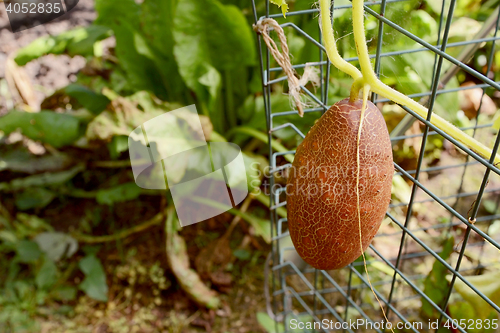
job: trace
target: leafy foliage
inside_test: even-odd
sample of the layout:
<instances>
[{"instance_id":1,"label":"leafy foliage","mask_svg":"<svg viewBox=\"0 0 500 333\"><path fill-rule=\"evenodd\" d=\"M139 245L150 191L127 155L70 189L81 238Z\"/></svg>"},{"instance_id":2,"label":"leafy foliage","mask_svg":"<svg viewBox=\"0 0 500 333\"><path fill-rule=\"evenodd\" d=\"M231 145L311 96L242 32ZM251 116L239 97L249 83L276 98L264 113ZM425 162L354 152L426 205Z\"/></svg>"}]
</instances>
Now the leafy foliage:
<instances>
[{"instance_id":1,"label":"leafy foliage","mask_svg":"<svg viewBox=\"0 0 500 333\"><path fill-rule=\"evenodd\" d=\"M41 37L17 52L15 59L16 63L21 66L46 54L61 54L66 53L70 55L81 55L85 56L94 54L94 47L95 43L109 36L111 31L107 27L96 25L92 25L84 28L79 28L65 32L57 36L49 36Z\"/></svg>"},{"instance_id":2,"label":"leafy foliage","mask_svg":"<svg viewBox=\"0 0 500 333\"><path fill-rule=\"evenodd\" d=\"M286 13L288 12L288 6L285 0L272 0L270 1L276 5L281 8L283 16L286 17Z\"/></svg>"},{"instance_id":3,"label":"leafy foliage","mask_svg":"<svg viewBox=\"0 0 500 333\"><path fill-rule=\"evenodd\" d=\"M7 274L0 274L0 327L7 325L15 331L40 331L31 319L42 308L55 304L72 308L77 297L84 294L98 302L106 302L111 294L109 269L100 262L105 253L83 246L82 239L101 242L103 238L78 238L82 234L104 234L121 257L122 243L118 236L131 234L125 225L132 220L140 226L144 215L164 194L140 189L134 182L127 154L128 136L133 129L154 117L186 105L195 104L202 113L201 119L205 135L210 141L233 141L242 148L250 190L260 189L264 165L268 165L267 126L263 103L269 102L274 112L292 111L285 85L281 82L270 86L272 93L268 102L261 95L262 83L257 63L255 34L250 30L253 19L248 1L220 0L95 0L98 17L90 27L73 29L57 36L43 36L18 52L14 60L20 66L46 54L84 55L87 63L75 82L55 92L42 103L44 110L39 113L12 111L0 118L0 130L7 138L14 133L20 133L43 148L46 153L36 156L20 142L6 149L0 146L0 171L5 176L0 183L1 195L13 217L7 215L0 204L0 270ZM381 80L406 94L414 94L430 90L434 55L420 52L381 58ZM392 2L386 14L389 19L427 41L436 41L441 1L419 1ZM248 222L251 236L267 244L272 240L267 213L256 204L243 211L234 209L228 212ZM335 10L334 15L340 53L346 58L356 56L353 38L349 33L352 24L348 10ZM437 304L441 304L448 286L445 276L446 268L436 260L423 284L425 293ZM317 59L317 51L303 35L292 29L285 29L294 63L302 63ZM462 299L450 305L450 311L454 316L466 318L477 316L476 309L487 309L461 286L456 284ZM434 110L457 124L464 124L457 112L460 106L456 93L439 95ZM330 103L348 97L351 81L333 68L327 93ZM274 133L271 143L276 150L284 152L295 148L302 138L289 127ZM417 49L419 45L385 25L384 50ZM457 11L470 13L470 20L458 22L474 29L492 9L477 8L475 1L458 1ZM291 122L305 134L313 124L319 113L308 113L300 120L293 114L273 119L273 127ZM317 17L300 15L286 17L318 41L319 35ZM231 244L230 254L250 267L256 263L249 247ZM64 215L66 210L78 211L76 220L52 226L41 217ZM284 17L289 6L296 10L311 8L312 2L275 0ZM374 18L368 16L366 24L370 49L376 48L378 29ZM470 39L470 31L457 25L450 31L454 42ZM269 332L276 330L274 321L264 313L257 313L257 321ZM491 287L483 289L497 301L497 288L489 275L484 277ZM426 300L422 300L422 312L431 319L437 314ZM444 243L441 257L446 260L452 251L453 237ZM408 186L401 177L400 189L394 195L403 203ZM374 263L375 277L392 273L386 266ZM142 217L128 216L128 206L138 206ZM110 37L116 41L116 46L103 50L103 40ZM425 154L432 156L441 143L432 141ZM176 273L191 272L188 258L182 257L182 271ZM457 88L463 79L453 78L446 88ZM490 202L484 200L484 208L492 212L496 210ZM269 72L271 80L280 77L282 72ZM178 131L178 122L163 131ZM338 0L335 5L350 5L349 0ZM264 2L257 1L258 10L264 11ZM412 154L405 151L402 158L410 160ZM162 280L162 291L171 285ZM260 203L269 204L267 199L259 197ZM311 90L319 99L322 92ZM475 284L485 286L479 278ZM385 104L385 111L394 106ZM168 142L175 146L183 142Z\"/></svg>"},{"instance_id":4,"label":"leafy foliage","mask_svg":"<svg viewBox=\"0 0 500 333\"><path fill-rule=\"evenodd\" d=\"M91 254L82 259L79 263L79 267L85 275L85 278L78 288L82 289L90 297L99 301L107 301L108 297L107 296L108 288L106 282L106 276L103 268L98 258L93 254Z\"/></svg>"},{"instance_id":5,"label":"leafy foliage","mask_svg":"<svg viewBox=\"0 0 500 333\"><path fill-rule=\"evenodd\" d=\"M46 111L42 111L38 113L30 113L12 111L1 118L0 126L0 130L7 134L19 129L26 136L34 140L39 140L54 146L56 148L73 143L81 134L80 123L78 119L68 114L63 114Z\"/></svg>"}]
</instances>

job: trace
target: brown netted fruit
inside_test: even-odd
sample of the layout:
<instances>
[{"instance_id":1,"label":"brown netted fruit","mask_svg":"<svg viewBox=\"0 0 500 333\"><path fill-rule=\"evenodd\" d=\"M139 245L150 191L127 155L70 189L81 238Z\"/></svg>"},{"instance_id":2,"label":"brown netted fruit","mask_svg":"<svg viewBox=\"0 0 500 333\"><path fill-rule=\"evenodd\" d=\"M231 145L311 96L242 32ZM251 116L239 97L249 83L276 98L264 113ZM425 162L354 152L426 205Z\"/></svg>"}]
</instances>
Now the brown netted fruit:
<instances>
[{"instance_id":1,"label":"brown netted fruit","mask_svg":"<svg viewBox=\"0 0 500 333\"><path fill-rule=\"evenodd\" d=\"M350 102L347 98L332 106L313 126L302 143L298 146L287 186L288 226L293 243L299 255L312 266L319 269L336 269L346 266L361 255L356 183L358 171L357 158L357 140L362 104L361 100ZM363 252L367 248L378 230L390 202L392 177L394 171L391 145L388 131L384 119L376 106L368 101L364 116L359 144L359 200L362 244Z\"/></svg>"}]
</instances>

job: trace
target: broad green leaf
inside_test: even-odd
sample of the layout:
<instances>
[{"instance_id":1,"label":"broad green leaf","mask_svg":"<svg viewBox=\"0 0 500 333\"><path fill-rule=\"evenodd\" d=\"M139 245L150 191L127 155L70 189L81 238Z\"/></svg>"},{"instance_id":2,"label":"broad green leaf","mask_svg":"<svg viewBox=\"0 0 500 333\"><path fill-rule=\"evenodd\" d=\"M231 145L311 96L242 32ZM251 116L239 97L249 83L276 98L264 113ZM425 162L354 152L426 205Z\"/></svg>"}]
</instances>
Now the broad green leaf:
<instances>
[{"instance_id":1,"label":"broad green leaf","mask_svg":"<svg viewBox=\"0 0 500 333\"><path fill-rule=\"evenodd\" d=\"M446 296L446 292L448 288L448 281L444 277L448 269L436 259L433 265L432 270L426 278L424 282L424 293L435 303L439 305L442 304ZM436 309L426 300L422 297L422 310L427 318L437 318L438 314ZM446 241L440 254L440 257L445 260L449 257L453 250L454 242L454 238L450 236Z\"/></svg>"},{"instance_id":2,"label":"broad green leaf","mask_svg":"<svg viewBox=\"0 0 500 333\"><path fill-rule=\"evenodd\" d=\"M186 94L186 87L180 75L178 67L175 61L173 50L174 48L174 41L172 32L176 9L178 0L145 0L141 6L142 11L140 16L143 35L153 55L152 59L162 74L163 80L168 96L166 100L173 101L183 101Z\"/></svg>"},{"instance_id":3,"label":"broad green leaf","mask_svg":"<svg viewBox=\"0 0 500 333\"><path fill-rule=\"evenodd\" d=\"M161 97L166 97L166 90L164 84L161 67L157 67L149 54L149 57L144 55L146 43L141 44L140 42L143 38L141 30L140 13L140 6L132 0L96 0L96 10L99 15L96 21L99 24L106 25L113 29L116 40L116 56L118 57L120 65L126 73L128 84L136 90L147 90L152 92Z\"/></svg>"},{"instance_id":4,"label":"broad green leaf","mask_svg":"<svg viewBox=\"0 0 500 333\"><path fill-rule=\"evenodd\" d=\"M281 8L282 13L285 18L288 10L288 5L286 4L286 0L270 0L271 2L272 3L276 5Z\"/></svg>"},{"instance_id":5,"label":"broad green leaf","mask_svg":"<svg viewBox=\"0 0 500 333\"><path fill-rule=\"evenodd\" d=\"M60 34L56 36L45 36L37 39L25 47L18 51L14 60L20 66L24 65L30 61L47 54L61 54L66 52L73 56L77 54L85 56L93 54L93 46L96 41L103 39L109 36L109 28L96 25L92 25L84 28L77 28Z\"/></svg>"},{"instance_id":6,"label":"broad green leaf","mask_svg":"<svg viewBox=\"0 0 500 333\"><path fill-rule=\"evenodd\" d=\"M141 188L139 188L133 181L128 183L122 184L112 188L108 189L102 189L97 192L96 201L101 204L112 205L117 202L121 202L135 199L139 196L141 192Z\"/></svg>"},{"instance_id":7,"label":"broad green leaf","mask_svg":"<svg viewBox=\"0 0 500 333\"><path fill-rule=\"evenodd\" d=\"M78 173L83 170L83 165L77 165L71 169L63 171L51 173L46 173L34 175L23 178L17 178L13 180L9 183L0 183L0 191L1 189L14 191L31 187L41 186L40 187L63 184L74 177Z\"/></svg>"},{"instance_id":8,"label":"broad green leaf","mask_svg":"<svg viewBox=\"0 0 500 333\"><path fill-rule=\"evenodd\" d=\"M39 248L39 246L35 242L27 240L21 240L16 244L16 248L17 256L18 260L23 263L30 263L34 262L39 258L42 253Z\"/></svg>"},{"instance_id":9,"label":"broad green leaf","mask_svg":"<svg viewBox=\"0 0 500 333\"><path fill-rule=\"evenodd\" d=\"M107 286L105 273L102 265L98 258L94 255L88 255L79 261L78 265L81 270L85 275L85 277L81 284L79 285L79 289L83 290L88 296L96 300L106 302L108 299L107 292L108 294L108 286Z\"/></svg>"},{"instance_id":10,"label":"broad green leaf","mask_svg":"<svg viewBox=\"0 0 500 333\"><path fill-rule=\"evenodd\" d=\"M19 210L26 210L34 208L42 208L48 205L53 200L55 196L53 192L41 187L34 187L32 188L28 188L20 193L16 194L15 202L16 206Z\"/></svg>"},{"instance_id":11,"label":"broad green leaf","mask_svg":"<svg viewBox=\"0 0 500 333\"><path fill-rule=\"evenodd\" d=\"M176 8L179 0L145 0L142 4L140 18L143 28L144 34L150 43L152 47L156 48L164 57L171 58L173 54L174 41L172 31Z\"/></svg>"},{"instance_id":12,"label":"broad green leaf","mask_svg":"<svg viewBox=\"0 0 500 333\"><path fill-rule=\"evenodd\" d=\"M133 0L95 0L95 9L98 14L97 20L96 18L95 23L100 24L105 26L112 27L119 25L124 21L128 22L135 27L139 27L139 20L140 6Z\"/></svg>"},{"instance_id":13,"label":"broad green leaf","mask_svg":"<svg viewBox=\"0 0 500 333\"><path fill-rule=\"evenodd\" d=\"M71 97L75 98L81 105L93 113L97 114L104 110L110 101L107 97L101 94L97 93L82 85L76 84L71 84L64 88L65 93Z\"/></svg>"},{"instance_id":14,"label":"broad green leaf","mask_svg":"<svg viewBox=\"0 0 500 333\"><path fill-rule=\"evenodd\" d=\"M2 151L2 155L0 159L0 170L10 170L16 172L21 172L31 174L49 171L58 171L68 167L71 163L71 158L62 152L55 154L47 154L40 156L32 154L28 149L17 147L16 148L7 152Z\"/></svg>"},{"instance_id":15,"label":"broad green leaf","mask_svg":"<svg viewBox=\"0 0 500 333\"><path fill-rule=\"evenodd\" d=\"M81 134L80 129L80 123L78 119L70 115L61 113L57 113L50 111L42 111L38 113L29 113L16 111L12 111L0 118L0 130L7 134L19 129L26 136L34 140L38 140L58 148L72 143L79 138Z\"/></svg>"},{"instance_id":16,"label":"broad green leaf","mask_svg":"<svg viewBox=\"0 0 500 333\"><path fill-rule=\"evenodd\" d=\"M78 242L74 238L67 234L60 232L44 232L37 235L34 240L38 245L41 250L47 255L47 257L53 261L58 261L64 257L69 258L78 251Z\"/></svg>"},{"instance_id":17,"label":"broad green leaf","mask_svg":"<svg viewBox=\"0 0 500 333\"><path fill-rule=\"evenodd\" d=\"M245 18L237 7L230 5L223 5L214 0L210 0L202 2L194 0L185 0L178 3L173 34L175 41L174 54L182 77L187 86L195 92L198 98L211 112L212 121L223 119L219 97L222 79L220 73L226 70L231 70L255 64L255 51L253 35ZM216 124L215 129L220 131L221 125Z\"/></svg>"},{"instance_id":18,"label":"broad green leaf","mask_svg":"<svg viewBox=\"0 0 500 333\"><path fill-rule=\"evenodd\" d=\"M161 72L154 62L154 57L149 50L146 51L147 44L141 44L142 38L141 34L126 22L122 22L120 26L115 26L114 28L116 39L116 53L121 65L127 74L129 82L136 90L147 90L152 92L159 96L166 97L166 90L163 83L163 79L161 76ZM145 55L147 53L149 57Z\"/></svg>"},{"instance_id":19,"label":"broad green leaf","mask_svg":"<svg viewBox=\"0 0 500 333\"><path fill-rule=\"evenodd\" d=\"M58 275L58 271L56 266L54 262L48 258L44 258L43 263L38 272L35 281L38 288L46 290L50 289L55 283Z\"/></svg>"},{"instance_id":20,"label":"broad green leaf","mask_svg":"<svg viewBox=\"0 0 500 333\"><path fill-rule=\"evenodd\" d=\"M251 30L244 16L237 7L230 5L222 5L218 1L212 0L201 2L194 0L184 0L178 3L175 19L175 24L173 32L176 43L175 54L178 62L183 67L190 63L195 63L204 59L195 59L201 56L205 56L207 61L219 71L256 64L254 41ZM190 53L194 50L195 54Z\"/></svg>"}]
</instances>

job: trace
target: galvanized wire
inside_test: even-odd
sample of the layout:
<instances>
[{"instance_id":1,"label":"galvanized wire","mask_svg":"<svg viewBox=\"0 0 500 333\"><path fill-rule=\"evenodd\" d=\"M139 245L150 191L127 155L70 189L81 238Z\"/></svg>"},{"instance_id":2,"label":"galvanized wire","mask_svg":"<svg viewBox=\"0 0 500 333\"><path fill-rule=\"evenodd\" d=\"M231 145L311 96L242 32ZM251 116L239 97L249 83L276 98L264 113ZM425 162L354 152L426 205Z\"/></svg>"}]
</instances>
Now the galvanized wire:
<instances>
[{"instance_id":1,"label":"galvanized wire","mask_svg":"<svg viewBox=\"0 0 500 333\"><path fill-rule=\"evenodd\" d=\"M420 141L416 164L410 169L395 163L395 176L401 176L412 185L409 199L391 203L386 215L394 227L395 232L380 232L375 238L396 240L399 245L389 257L371 244L367 264L369 268L382 263L392 271L390 275L372 283L375 291L391 320L411 324L418 320L418 314L406 311L405 302L427 302L439 315L439 322L456 319L451 317L448 307L452 296L456 294L454 286L457 279L465 284L496 312L500 314L500 307L468 280L468 276L476 275L479 270L489 269L487 264L468 265L463 267L466 248L482 254L487 243L500 252L500 237L487 233L492 221L500 220L500 211L480 214L481 203L485 196L495 197L497 207L500 200L500 187L487 187L490 177L500 175L500 169L492 163L500 144L500 136L497 132L492 156L488 161L429 122L438 96L480 88L484 97L487 88L500 89L500 83L488 76L492 68L500 20L500 7L496 11L494 35L488 37L488 30L471 40L448 43L448 38L457 0L442 3L437 38L434 44L422 39L388 19L385 14L392 4L408 0L383 0L365 3L365 11L379 22L375 52L369 57L375 60L375 73L381 75L383 58L419 52L432 52L434 56L430 89L409 95L412 98L422 98L429 110L427 120L404 106L407 115L425 126L420 134L395 134L391 138L394 144L401 144L410 139ZM362 263L357 261L336 272L320 271L287 259L287 253L293 252L293 246L282 243L288 238L287 219L278 215L277 209L286 206L286 201L279 201L286 188L275 179L276 173L285 172L292 164L284 162L283 156L295 153L294 147L285 152L276 152L269 143L270 167L269 190L271 230L273 249L271 254L270 305L273 317L283 324L286 332L290 332L289 319L320 321L325 318L342 324L353 318L362 318L369 322L380 322L382 318L377 304L368 302L361 295L371 294ZM298 114L295 110L277 112L271 108L272 86L287 81L280 67L274 67L268 51L258 35L258 47L268 139L270 143L276 133L290 128L302 139L306 134L292 121L283 123L280 119ZM332 104L328 99L331 65L321 44L321 30L317 41L295 23L285 22L280 26L293 30L307 41L309 46L318 48L318 59L310 59L309 65L319 66L322 80L317 93L301 85L303 92L314 105L304 110L307 117L314 115L319 118ZM428 274L416 274L407 269L408 263L429 258L445 267L451 278L443 302L436 304L422 286ZM442 138L467 156L465 160L457 159L455 163L433 166L424 165L424 154L430 138ZM483 73L447 53L450 48L466 47L469 58L472 49L490 42L487 64ZM422 233L435 232L450 234L457 229L464 229L463 239L456 239L456 252L452 260L441 259L441 246L421 237ZM461 175L455 194L443 194L429 186L428 178L436 174L453 171ZM384 51L384 32L386 26L418 43L422 47ZM423 226L415 223L416 205L425 205L448 215L446 220ZM458 72L453 66L474 79L475 85L446 88L446 82ZM483 173L476 191L464 191L464 182L471 167ZM480 131L489 131L491 120L479 123L482 101L472 126L465 127L461 130L472 130L474 137ZM257 13L256 1L252 0L255 23L262 17L282 18L282 13L271 13L270 3L266 0L265 13ZM311 9L289 12L286 17L303 16L317 17L319 9ZM462 212L458 205L463 199L472 204L469 212ZM388 103L388 99L373 95L373 103ZM351 8L351 5L332 6L332 11ZM450 72L442 74L444 63L452 64ZM305 68L306 63L294 63L293 69ZM428 332L427 328L419 329L412 327L407 331ZM306 332L329 332L320 327ZM404 210L402 219L393 210ZM356 62L358 57L349 57L347 61ZM468 332L459 326L455 331ZM350 327L340 331L353 332ZM420 250L408 250L411 245ZM373 6L378 6L378 12L374 11ZM379 333L385 330L375 329Z\"/></svg>"}]
</instances>

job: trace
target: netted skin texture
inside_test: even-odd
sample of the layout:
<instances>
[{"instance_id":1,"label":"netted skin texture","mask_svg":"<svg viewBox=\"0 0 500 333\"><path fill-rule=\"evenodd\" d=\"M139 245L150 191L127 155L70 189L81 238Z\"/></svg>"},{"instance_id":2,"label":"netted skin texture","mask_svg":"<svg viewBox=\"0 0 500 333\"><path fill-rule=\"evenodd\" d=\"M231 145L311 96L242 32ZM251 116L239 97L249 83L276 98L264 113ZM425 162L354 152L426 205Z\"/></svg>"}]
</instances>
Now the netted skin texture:
<instances>
[{"instance_id":1,"label":"netted skin texture","mask_svg":"<svg viewBox=\"0 0 500 333\"><path fill-rule=\"evenodd\" d=\"M302 143L298 146L287 184L287 196L288 226L293 243L298 253L307 263L316 268L325 270L342 268L355 260L361 255L356 183L358 171L357 158L357 140L362 104L361 99L350 103L348 98L333 105L313 126ZM376 106L368 100L362 125L359 149L359 199L362 245L364 251L369 245L378 230L390 203L392 179L394 170L391 144L387 127L382 115Z\"/></svg>"}]
</instances>

